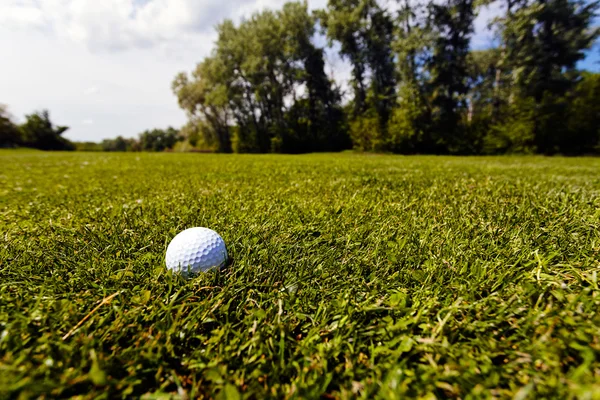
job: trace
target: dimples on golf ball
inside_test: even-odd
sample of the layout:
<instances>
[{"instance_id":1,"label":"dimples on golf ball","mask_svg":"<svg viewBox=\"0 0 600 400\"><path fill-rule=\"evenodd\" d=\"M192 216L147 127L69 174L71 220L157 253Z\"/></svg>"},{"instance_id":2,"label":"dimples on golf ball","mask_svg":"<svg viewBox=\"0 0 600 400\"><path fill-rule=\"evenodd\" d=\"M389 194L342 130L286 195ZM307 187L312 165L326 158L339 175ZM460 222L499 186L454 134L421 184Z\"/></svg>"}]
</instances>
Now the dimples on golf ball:
<instances>
[{"instance_id":1,"label":"dimples on golf ball","mask_svg":"<svg viewBox=\"0 0 600 400\"><path fill-rule=\"evenodd\" d=\"M167 249L166 256L166 264L168 268L176 272L180 272L185 273L189 272L196 273L203 272L215 267L218 268L222 267L227 261L227 252L225 243L219 234L214 231L207 228L196 227L185 230L174 237Z\"/></svg>"}]
</instances>

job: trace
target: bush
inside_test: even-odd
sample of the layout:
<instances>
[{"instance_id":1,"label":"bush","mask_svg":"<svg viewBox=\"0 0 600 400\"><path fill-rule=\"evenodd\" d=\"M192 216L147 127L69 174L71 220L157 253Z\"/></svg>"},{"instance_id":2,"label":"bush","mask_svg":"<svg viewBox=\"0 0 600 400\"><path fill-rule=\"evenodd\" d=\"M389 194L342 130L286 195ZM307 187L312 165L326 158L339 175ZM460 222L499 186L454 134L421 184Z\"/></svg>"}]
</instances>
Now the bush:
<instances>
[{"instance_id":1,"label":"bush","mask_svg":"<svg viewBox=\"0 0 600 400\"><path fill-rule=\"evenodd\" d=\"M380 133L379 121L373 110L369 110L368 112L351 120L349 125L350 131L350 136L355 149L363 151L382 151L385 147L385 143L382 139Z\"/></svg>"},{"instance_id":2,"label":"bush","mask_svg":"<svg viewBox=\"0 0 600 400\"><path fill-rule=\"evenodd\" d=\"M388 136L389 134L388 146L391 151L398 153L415 153L423 151L425 139L425 126L424 122L427 111L418 89L408 86L403 86L399 92L399 103L392 113L388 127Z\"/></svg>"},{"instance_id":3,"label":"bush","mask_svg":"<svg viewBox=\"0 0 600 400\"><path fill-rule=\"evenodd\" d=\"M142 151L153 151L157 152L166 150L167 149L172 149L177 142L183 139L180 135L178 131L171 127L170 127L165 130L159 129L154 129L145 131L140 134L139 141Z\"/></svg>"},{"instance_id":4,"label":"bush","mask_svg":"<svg viewBox=\"0 0 600 400\"><path fill-rule=\"evenodd\" d=\"M121 152L140 151L140 143L135 139L127 139L120 136L114 139L106 139L102 141L101 145L102 151L113 152Z\"/></svg>"},{"instance_id":5,"label":"bush","mask_svg":"<svg viewBox=\"0 0 600 400\"><path fill-rule=\"evenodd\" d=\"M583 153L600 152L600 74L596 74L586 73L578 84L574 92L573 99L570 103L568 109L568 119L567 123L569 134L568 140L563 141L563 145L568 153L580 154Z\"/></svg>"},{"instance_id":6,"label":"bush","mask_svg":"<svg viewBox=\"0 0 600 400\"><path fill-rule=\"evenodd\" d=\"M49 113L46 109L26 116L26 122L20 126L20 130L22 139L22 144L28 147L36 148L42 150L75 150L75 146L72 142L60 136L70 128L63 126L54 126L49 117Z\"/></svg>"},{"instance_id":7,"label":"bush","mask_svg":"<svg viewBox=\"0 0 600 400\"><path fill-rule=\"evenodd\" d=\"M6 147L10 148L13 147L17 147L21 142L21 136L17 126L12 122L12 116L8 112L5 106L0 105L0 148Z\"/></svg>"},{"instance_id":8,"label":"bush","mask_svg":"<svg viewBox=\"0 0 600 400\"><path fill-rule=\"evenodd\" d=\"M509 106L509 111L506 118L502 121L491 126L490 131L485 137L483 141L483 152L486 154L499 154L508 152L521 153L531 153L535 152L535 101L531 98L519 100Z\"/></svg>"},{"instance_id":9,"label":"bush","mask_svg":"<svg viewBox=\"0 0 600 400\"><path fill-rule=\"evenodd\" d=\"M261 152L259 144L258 134L254 128L247 126L242 127L238 126L231 127L232 137L232 148L235 153L257 153Z\"/></svg>"},{"instance_id":10,"label":"bush","mask_svg":"<svg viewBox=\"0 0 600 400\"><path fill-rule=\"evenodd\" d=\"M92 152L99 151L103 151L103 147L102 144L94 142L74 142L76 152L77 151Z\"/></svg>"}]
</instances>

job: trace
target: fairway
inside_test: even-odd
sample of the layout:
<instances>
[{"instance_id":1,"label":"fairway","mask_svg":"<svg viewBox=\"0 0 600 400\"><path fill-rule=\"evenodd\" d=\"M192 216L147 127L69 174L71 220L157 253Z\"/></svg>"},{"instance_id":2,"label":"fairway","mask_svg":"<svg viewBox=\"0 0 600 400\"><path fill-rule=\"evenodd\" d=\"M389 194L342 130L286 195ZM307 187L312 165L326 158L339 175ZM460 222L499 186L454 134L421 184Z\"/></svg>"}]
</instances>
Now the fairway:
<instances>
[{"instance_id":1,"label":"fairway","mask_svg":"<svg viewBox=\"0 0 600 400\"><path fill-rule=\"evenodd\" d=\"M354 154L260 155L61 153L0 151L0 398L56 397L113 398L144 396L148 399L223 398L504 398L576 397L597 399L600 392L600 158L383 156ZM223 272L212 272L187 280L166 271L165 252L169 241L179 232L194 225L212 228L224 238L233 261Z\"/></svg>"}]
</instances>

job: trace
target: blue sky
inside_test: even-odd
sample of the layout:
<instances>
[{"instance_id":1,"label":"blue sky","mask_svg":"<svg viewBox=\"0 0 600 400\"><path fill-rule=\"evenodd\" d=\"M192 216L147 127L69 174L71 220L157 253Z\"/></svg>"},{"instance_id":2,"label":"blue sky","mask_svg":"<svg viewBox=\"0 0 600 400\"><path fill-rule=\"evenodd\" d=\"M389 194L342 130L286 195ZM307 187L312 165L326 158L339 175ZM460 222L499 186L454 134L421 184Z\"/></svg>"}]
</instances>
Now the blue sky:
<instances>
[{"instance_id":1,"label":"blue sky","mask_svg":"<svg viewBox=\"0 0 600 400\"><path fill-rule=\"evenodd\" d=\"M578 68L589 70L589 71L600 72L600 48L597 44L595 47L586 53L586 58L578 64Z\"/></svg>"},{"instance_id":2,"label":"blue sky","mask_svg":"<svg viewBox=\"0 0 600 400\"><path fill-rule=\"evenodd\" d=\"M119 135L131 137L148 128L173 126L178 127L185 123L187 117L179 108L170 87L172 79L179 71L189 71L211 51L215 36L214 26L226 17L236 21L258 10L281 7L285 0L12 0L0 0L0 54L4 55L0 77L0 103L6 104L17 121L22 121L24 114L44 108L49 109L53 120L58 124L71 127L65 135L68 139L97 141ZM489 47L493 42L492 34L486 29L488 20L499 12L491 7L480 11L473 40L473 48ZM330 53L328 70L342 85L349 77L349 66ZM580 65L585 68L600 72L600 48L596 47ZM309 0L309 8L324 8L326 0Z\"/></svg>"}]
</instances>

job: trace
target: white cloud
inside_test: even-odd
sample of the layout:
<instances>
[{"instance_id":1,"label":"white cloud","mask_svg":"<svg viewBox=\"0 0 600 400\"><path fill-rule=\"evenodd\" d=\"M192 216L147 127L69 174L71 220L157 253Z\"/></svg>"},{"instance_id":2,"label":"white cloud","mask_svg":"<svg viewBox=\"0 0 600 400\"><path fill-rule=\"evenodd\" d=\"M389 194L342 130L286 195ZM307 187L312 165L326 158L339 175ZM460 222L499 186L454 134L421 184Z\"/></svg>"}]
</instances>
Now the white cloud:
<instances>
[{"instance_id":1,"label":"white cloud","mask_svg":"<svg viewBox=\"0 0 600 400\"><path fill-rule=\"evenodd\" d=\"M92 125L94 124L94 120L92 119L84 119L82 122L82 124L87 125Z\"/></svg>"},{"instance_id":2,"label":"white cloud","mask_svg":"<svg viewBox=\"0 0 600 400\"><path fill-rule=\"evenodd\" d=\"M44 18L42 10L32 1L27 1L5 0L0 6L0 25L12 28L28 27L39 28L44 25Z\"/></svg>"},{"instance_id":3,"label":"white cloud","mask_svg":"<svg viewBox=\"0 0 600 400\"><path fill-rule=\"evenodd\" d=\"M84 94L89 95L93 95L97 93L98 93L99 89L95 86L92 86L88 88L84 91Z\"/></svg>"},{"instance_id":4,"label":"white cloud","mask_svg":"<svg viewBox=\"0 0 600 400\"><path fill-rule=\"evenodd\" d=\"M281 7L286 0L147 0L45 0L40 2L13 0L4 0L4 4L0 6L0 22L9 24L14 28L32 29L39 28L54 32L59 36L87 46L91 51L114 51L135 48L145 48L171 42L192 41L200 36L209 37L214 36L214 26L225 18L237 20L258 10ZM324 6L327 0L315 0L310 2L312 8Z\"/></svg>"}]
</instances>

